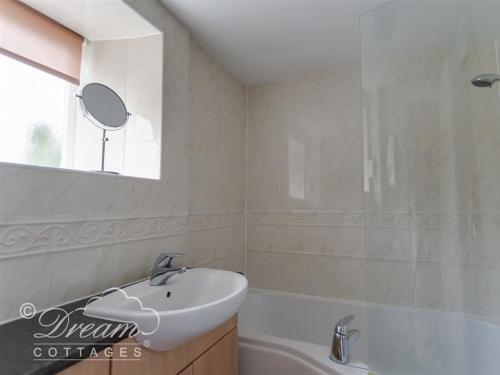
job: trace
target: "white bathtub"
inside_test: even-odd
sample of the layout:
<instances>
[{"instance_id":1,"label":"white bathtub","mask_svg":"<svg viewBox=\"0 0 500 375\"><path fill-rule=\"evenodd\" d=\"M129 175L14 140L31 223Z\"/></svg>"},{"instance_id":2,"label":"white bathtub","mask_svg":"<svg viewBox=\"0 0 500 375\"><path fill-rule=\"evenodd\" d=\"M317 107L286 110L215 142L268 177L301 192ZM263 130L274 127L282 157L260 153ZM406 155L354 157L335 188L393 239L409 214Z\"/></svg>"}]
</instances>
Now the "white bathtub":
<instances>
[{"instance_id":1,"label":"white bathtub","mask_svg":"<svg viewBox=\"0 0 500 375\"><path fill-rule=\"evenodd\" d=\"M296 375L367 375L371 373L386 375L500 375L500 327L460 315L362 303L342 300L275 292L252 290L239 313L240 356L240 375L273 375L277 374ZM356 316L350 327L360 330L362 336L354 345L349 366L338 365L328 358L334 324L337 320L352 314Z\"/></svg>"}]
</instances>

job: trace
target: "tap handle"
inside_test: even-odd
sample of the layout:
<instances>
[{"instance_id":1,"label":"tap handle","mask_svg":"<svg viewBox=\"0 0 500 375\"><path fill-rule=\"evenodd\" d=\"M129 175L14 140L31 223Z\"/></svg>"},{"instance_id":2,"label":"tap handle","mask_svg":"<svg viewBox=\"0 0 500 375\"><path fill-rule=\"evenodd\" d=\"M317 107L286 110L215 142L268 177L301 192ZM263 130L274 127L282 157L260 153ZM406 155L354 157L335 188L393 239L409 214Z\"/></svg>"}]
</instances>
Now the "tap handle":
<instances>
[{"instance_id":1,"label":"tap handle","mask_svg":"<svg viewBox=\"0 0 500 375\"><path fill-rule=\"evenodd\" d=\"M338 321L335 325L335 333L343 335L346 335L347 331L347 327L354 318L353 314Z\"/></svg>"},{"instance_id":2,"label":"tap handle","mask_svg":"<svg viewBox=\"0 0 500 375\"><path fill-rule=\"evenodd\" d=\"M156 268L169 268L172 266L172 262L175 258L186 255L186 253L177 252L173 252L171 253L164 253L159 255L154 264L155 269Z\"/></svg>"}]
</instances>

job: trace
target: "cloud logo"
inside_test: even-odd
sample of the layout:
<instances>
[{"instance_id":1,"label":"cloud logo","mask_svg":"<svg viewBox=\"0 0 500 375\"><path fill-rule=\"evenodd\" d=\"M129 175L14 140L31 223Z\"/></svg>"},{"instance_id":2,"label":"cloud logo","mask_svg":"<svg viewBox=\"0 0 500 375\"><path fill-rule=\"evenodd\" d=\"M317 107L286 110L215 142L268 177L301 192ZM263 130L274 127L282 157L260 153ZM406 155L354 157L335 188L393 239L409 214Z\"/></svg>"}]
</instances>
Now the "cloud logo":
<instances>
[{"instance_id":1,"label":"cloud logo","mask_svg":"<svg viewBox=\"0 0 500 375\"><path fill-rule=\"evenodd\" d=\"M134 336L138 334L149 335L153 334L159 328L160 320L160 316L157 310L143 306L142 301L138 298L134 296L129 296L126 291L120 288L113 287L106 290L99 295L91 298L87 301L86 306L82 308L84 315L100 318L109 318L113 320L121 321L134 324L137 328L137 332L135 332ZM131 318L121 320L115 316L111 316L106 310L116 306L120 306L127 311L127 317Z\"/></svg>"}]
</instances>

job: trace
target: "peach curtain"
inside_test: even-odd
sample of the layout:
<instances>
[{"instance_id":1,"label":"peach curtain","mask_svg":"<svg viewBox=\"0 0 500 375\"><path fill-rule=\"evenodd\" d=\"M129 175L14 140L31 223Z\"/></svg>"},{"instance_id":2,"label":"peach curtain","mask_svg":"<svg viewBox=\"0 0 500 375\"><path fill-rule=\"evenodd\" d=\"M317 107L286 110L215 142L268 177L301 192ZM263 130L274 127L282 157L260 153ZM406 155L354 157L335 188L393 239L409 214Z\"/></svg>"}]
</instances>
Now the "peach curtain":
<instances>
[{"instance_id":1,"label":"peach curtain","mask_svg":"<svg viewBox=\"0 0 500 375\"><path fill-rule=\"evenodd\" d=\"M0 53L4 54L76 84L79 85L83 37L37 11L17 0L0 0Z\"/></svg>"}]
</instances>

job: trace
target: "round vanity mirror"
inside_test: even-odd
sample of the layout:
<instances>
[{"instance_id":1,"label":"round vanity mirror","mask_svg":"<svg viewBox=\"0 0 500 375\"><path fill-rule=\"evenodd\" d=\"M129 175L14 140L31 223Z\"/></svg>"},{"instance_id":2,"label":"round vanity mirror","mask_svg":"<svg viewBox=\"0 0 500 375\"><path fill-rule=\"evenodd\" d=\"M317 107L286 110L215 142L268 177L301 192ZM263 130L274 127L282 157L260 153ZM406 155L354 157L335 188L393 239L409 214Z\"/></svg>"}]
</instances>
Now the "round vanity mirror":
<instances>
[{"instance_id":1,"label":"round vanity mirror","mask_svg":"<svg viewBox=\"0 0 500 375\"><path fill-rule=\"evenodd\" d=\"M79 96L81 108L86 118L94 125L102 129L109 130L117 130L125 126L130 115L123 101L118 94L109 87L99 83L90 83L83 87Z\"/></svg>"},{"instance_id":2,"label":"round vanity mirror","mask_svg":"<svg viewBox=\"0 0 500 375\"><path fill-rule=\"evenodd\" d=\"M128 112L124 102L116 92L107 86L99 83L89 83L82 88L81 93L77 95L84 116L92 124L103 130L101 142L102 143L101 152L101 169L97 172L113 174L118 174L117 172L105 171L105 164L106 142L109 140L106 135L106 131L113 131L121 129L126 125L131 114Z\"/></svg>"}]
</instances>

